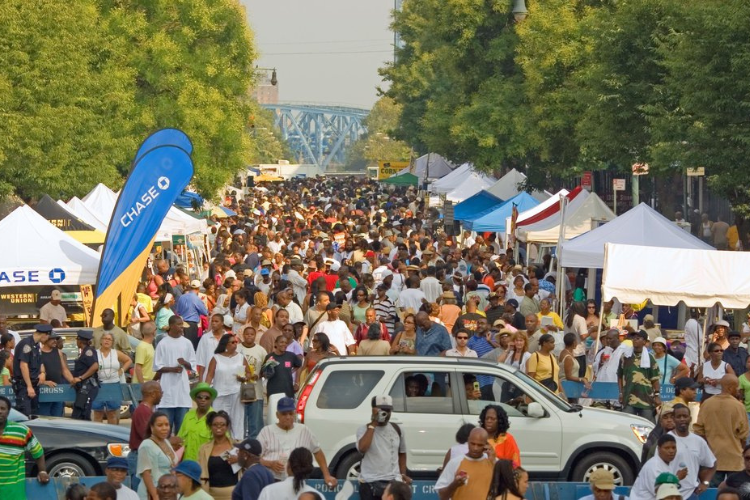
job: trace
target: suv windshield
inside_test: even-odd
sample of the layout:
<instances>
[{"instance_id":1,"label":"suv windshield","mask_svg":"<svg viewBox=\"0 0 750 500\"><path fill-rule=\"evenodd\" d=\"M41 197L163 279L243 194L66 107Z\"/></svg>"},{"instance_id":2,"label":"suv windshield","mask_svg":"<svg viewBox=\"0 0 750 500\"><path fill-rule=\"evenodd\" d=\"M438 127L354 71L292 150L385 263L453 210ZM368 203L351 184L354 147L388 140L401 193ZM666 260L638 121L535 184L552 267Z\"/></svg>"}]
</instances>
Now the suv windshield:
<instances>
[{"instance_id":1,"label":"suv windshield","mask_svg":"<svg viewBox=\"0 0 750 500\"><path fill-rule=\"evenodd\" d=\"M567 412L574 411L574 408L564 400L557 396L548 389L526 374L519 370L515 370L514 373L517 377L527 384L537 388L539 394L552 403L560 409Z\"/></svg>"}]
</instances>

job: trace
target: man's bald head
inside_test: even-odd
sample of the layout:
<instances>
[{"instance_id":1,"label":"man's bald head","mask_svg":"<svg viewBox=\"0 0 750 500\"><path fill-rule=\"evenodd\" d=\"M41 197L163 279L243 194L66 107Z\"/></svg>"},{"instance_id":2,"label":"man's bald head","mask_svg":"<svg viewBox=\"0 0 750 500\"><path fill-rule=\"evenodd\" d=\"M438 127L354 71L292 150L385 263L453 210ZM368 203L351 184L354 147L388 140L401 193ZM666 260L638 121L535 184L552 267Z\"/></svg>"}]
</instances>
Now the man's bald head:
<instances>
[{"instance_id":1,"label":"man's bald head","mask_svg":"<svg viewBox=\"0 0 750 500\"><path fill-rule=\"evenodd\" d=\"M487 445L488 435L487 431L480 427L475 427L470 433L468 441L468 448L469 446L468 456L475 459L481 458Z\"/></svg>"},{"instance_id":2,"label":"man's bald head","mask_svg":"<svg viewBox=\"0 0 750 500\"><path fill-rule=\"evenodd\" d=\"M737 376L732 374L726 374L721 378L720 382L722 390L722 393L727 394L734 396L737 392L739 381Z\"/></svg>"}]
</instances>

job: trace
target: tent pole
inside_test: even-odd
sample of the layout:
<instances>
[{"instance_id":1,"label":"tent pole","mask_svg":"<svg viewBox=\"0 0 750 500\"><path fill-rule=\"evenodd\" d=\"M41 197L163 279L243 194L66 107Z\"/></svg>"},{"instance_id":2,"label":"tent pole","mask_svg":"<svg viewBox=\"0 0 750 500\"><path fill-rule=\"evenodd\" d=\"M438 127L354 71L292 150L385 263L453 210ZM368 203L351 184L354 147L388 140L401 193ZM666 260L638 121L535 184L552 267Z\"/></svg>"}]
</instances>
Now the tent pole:
<instances>
[{"instance_id":1,"label":"tent pole","mask_svg":"<svg viewBox=\"0 0 750 500\"><path fill-rule=\"evenodd\" d=\"M708 315L709 307L705 311L702 331L702 335L699 335L700 348L698 364L698 369L702 371L702 366L703 364L706 345L706 331L708 323Z\"/></svg>"},{"instance_id":2,"label":"tent pole","mask_svg":"<svg viewBox=\"0 0 750 500\"><path fill-rule=\"evenodd\" d=\"M589 359L595 360L596 353L598 353L601 342L600 340L602 331L602 321L604 320L603 315L603 307L604 301L602 300L600 307L600 311L599 317L600 319L597 331L597 336L595 344L594 356ZM594 368L592 363L592 374Z\"/></svg>"}]
</instances>

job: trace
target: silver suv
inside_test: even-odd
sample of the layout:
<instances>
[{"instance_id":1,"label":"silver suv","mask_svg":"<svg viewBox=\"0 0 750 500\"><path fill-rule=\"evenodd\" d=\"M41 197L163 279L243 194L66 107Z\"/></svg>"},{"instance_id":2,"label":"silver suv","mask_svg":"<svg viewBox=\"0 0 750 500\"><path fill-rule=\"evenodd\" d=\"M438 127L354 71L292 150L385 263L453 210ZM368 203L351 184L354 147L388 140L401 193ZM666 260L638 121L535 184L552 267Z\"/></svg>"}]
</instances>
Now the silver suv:
<instances>
[{"instance_id":1,"label":"silver suv","mask_svg":"<svg viewBox=\"0 0 750 500\"><path fill-rule=\"evenodd\" d=\"M393 397L394 407L391 420L402 428L407 440L407 468L416 476L435 476L460 426L465 423L478 424L479 413L488 404L498 404L506 410L510 420L510 431L520 447L522 464L534 479L585 482L594 470L602 467L612 471L618 485L631 485L637 473L642 446L653 427L652 423L642 418L607 410L572 406L523 373L509 367L476 359L398 356L394 357L342 357L320 360L297 394L297 414L299 421L310 427L320 441L331 470L340 478L356 478L360 458L355 445L355 430L369 420L371 396L387 394ZM493 401L468 399L466 389L478 374L484 386L492 382Z\"/></svg>"}]
</instances>

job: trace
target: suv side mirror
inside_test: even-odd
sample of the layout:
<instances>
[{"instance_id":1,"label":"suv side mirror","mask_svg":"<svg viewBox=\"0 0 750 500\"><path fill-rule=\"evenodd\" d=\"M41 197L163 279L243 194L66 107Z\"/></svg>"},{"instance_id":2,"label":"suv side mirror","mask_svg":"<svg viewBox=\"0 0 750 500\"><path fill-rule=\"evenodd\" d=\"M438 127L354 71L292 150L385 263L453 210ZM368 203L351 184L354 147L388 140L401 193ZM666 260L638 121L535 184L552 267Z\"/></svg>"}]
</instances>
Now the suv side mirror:
<instances>
[{"instance_id":1,"label":"suv side mirror","mask_svg":"<svg viewBox=\"0 0 750 500\"><path fill-rule=\"evenodd\" d=\"M543 408L540 403L536 402L530 402L527 408L527 416L534 418L542 418L545 416L545 412Z\"/></svg>"}]
</instances>

